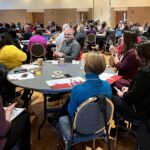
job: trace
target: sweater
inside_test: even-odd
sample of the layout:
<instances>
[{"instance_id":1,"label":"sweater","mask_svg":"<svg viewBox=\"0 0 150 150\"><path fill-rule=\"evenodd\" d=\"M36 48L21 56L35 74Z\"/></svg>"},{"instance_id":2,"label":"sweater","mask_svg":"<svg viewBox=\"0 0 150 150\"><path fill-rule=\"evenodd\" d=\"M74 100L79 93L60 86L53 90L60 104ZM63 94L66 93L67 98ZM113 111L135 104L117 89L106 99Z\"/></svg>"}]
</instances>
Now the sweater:
<instances>
[{"instance_id":1,"label":"sweater","mask_svg":"<svg viewBox=\"0 0 150 150\"><path fill-rule=\"evenodd\" d=\"M75 117L74 116L74 114L77 110L77 107L83 102L89 98L97 95L103 95L109 98L112 96L112 90L110 84L106 81L102 81L104 80L99 79L99 75L90 73L89 73L85 75L86 81L83 83L79 85L77 85L72 89L70 101L68 105L68 111L71 118Z\"/></svg>"},{"instance_id":2,"label":"sweater","mask_svg":"<svg viewBox=\"0 0 150 150\"><path fill-rule=\"evenodd\" d=\"M16 47L17 46L11 45L5 45L7 46L3 46L1 50L0 48L0 63L5 65L8 69L10 69L20 66L24 60L25 61L27 58L27 57L26 53L25 53Z\"/></svg>"},{"instance_id":3,"label":"sweater","mask_svg":"<svg viewBox=\"0 0 150 150\"><path fill-rule=\"evenodd\" d=\"M6 143L6 139L7 141L6 137L8 132L10 128L10 124L11 126L10 122L7 121L5 117L5 110L3 108L2 100L0 96L0 150L2 150L4 147Z\"/></svg>"},{"instance_id":4,"label":"sweater","mask_svg":"<svg viewBox=\"0 0 150 150\"><path fill-rule=\"evenodd\" d=\"M145 119L149 118L150 114L150 67L143 67L139 69L138 73L137 73L132 81L130 86L128 92L126 92L123 96L125 102L133 109L133 104L134 106L134 110L139 117L140 118Z\"/></svg>"}]
</instances>

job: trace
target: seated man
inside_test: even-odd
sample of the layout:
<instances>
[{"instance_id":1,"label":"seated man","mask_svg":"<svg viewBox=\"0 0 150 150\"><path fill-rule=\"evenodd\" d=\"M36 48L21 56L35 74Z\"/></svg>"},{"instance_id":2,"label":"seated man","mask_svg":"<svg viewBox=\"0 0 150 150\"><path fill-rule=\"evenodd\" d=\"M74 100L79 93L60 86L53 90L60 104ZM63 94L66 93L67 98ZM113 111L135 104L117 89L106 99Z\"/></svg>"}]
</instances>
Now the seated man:
<instances>
[{"instance_id":1,"label":"seated man","mask_svg":"<svg viewBox=\"0 0 150 150\"><path fill-rule=\"evenodd\" d=\"M56 39L55 45L56 43L56 49L59 51L61 49L62 43L64 40L64 31L65 29L70 27L69 24L64 24L62 28L62 31Z\"/></svg>"},{"instance_id":2,"label":"seated man","mask_svg":"<svg viewBox=\"0 0 150 150\"><path fill-rule=\"evenodd\" d=\"M77 59L81 48L78 42L74 39L73 34L73 29L71 28L66 28L64 31L64 37L65 39L62 44L60 51L55 51L53 55L56 57L61 58L59 57L63 57L65 60L65 62L72 62L72 60L76 60Z\"/></svg>"}]
</instances>

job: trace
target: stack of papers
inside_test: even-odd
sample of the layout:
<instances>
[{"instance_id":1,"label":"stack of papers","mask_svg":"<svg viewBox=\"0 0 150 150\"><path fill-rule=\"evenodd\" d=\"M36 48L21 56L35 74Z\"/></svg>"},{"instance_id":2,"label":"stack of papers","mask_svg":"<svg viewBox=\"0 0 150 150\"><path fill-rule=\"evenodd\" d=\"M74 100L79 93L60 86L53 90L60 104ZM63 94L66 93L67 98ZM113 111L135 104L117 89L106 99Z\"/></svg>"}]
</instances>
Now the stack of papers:
<instances>
[{"instance_id":1,"label":"stack of papers","mask_svg":"<svg viewBox=\"0 0 150 150\"><path fill-rule=\"evenodd\" d=\"M25 73L21 73L13 74L8 75L9 80L22 80L33 79L34 77L32 73L26 72Z\"/></svg>"},{"instance_id":2,"label":"stack of papers","mask_svg":"<svg viewBox=\"0 0 150 150\"><path fill-rule=\"evenodd\" d=\"M59 79L47 81L46 82L51 89L58 89L67 88L71 88L76 85L79 84L83 83L85 80L81 77L75 77L71 78Z\"/></svg>"},{"instance_id":3,"label":"stack of papers","mask_svg":"<svg viewBox=\"0 0 150 150\"><path fill-rule=\"evenodd\" d=\"M122 78L123 77L115 74L105 73L103 73L100 75L99 76L100 79L105 81L106 80L111 84Z\"/></svg>"},{"instance_id":4,"label":"stack of papers","mask_svg":"<svg viewBox=\"0 0 150 150\"><path fill-rule=\"evenodd\" d=\"M106 80L114 76L114 74L107 73L103 73L99 75L99 78L102 80Z\"/></svg>"},{"instance_id":5,"label":"stack of papers","mask_svg":"<svg viewBox=\"0 0 150 150\"><path fill-rule=\"evenodd\" d=\"M74 60L72 60L72 64L80 64L80 61Z\"/></svg>"},{"instance_id":6,"label":"stack of papers","mask_svg":"<svg viewBox=\"0 0 150 150\"><path fill-rule=\"evenodd\" d=\"M51 60L51 63L54 64L58 64L58 60Z\"/></svg>"}]
</instances>

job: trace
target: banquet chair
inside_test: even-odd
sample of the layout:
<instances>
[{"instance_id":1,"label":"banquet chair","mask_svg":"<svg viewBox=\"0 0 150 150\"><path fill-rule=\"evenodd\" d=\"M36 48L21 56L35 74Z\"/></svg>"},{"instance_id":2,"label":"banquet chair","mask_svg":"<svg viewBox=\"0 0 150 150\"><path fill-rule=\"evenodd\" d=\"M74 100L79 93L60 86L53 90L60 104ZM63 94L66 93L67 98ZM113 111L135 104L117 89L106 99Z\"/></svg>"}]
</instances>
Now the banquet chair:
<instances>
[{"instance_id":1,"label":"banquet chair","mask_svg":"<svg viewBox=\"0 0 150 150\"><path fill-rule=\"evenodd\" d=\"M134 135L135 139L135 141L137 137L136 132L137 127L141 124L141 120L139 120L127 117L124 117L117 113L116 114L116 119L117 117L116 124L116 129L114 141L114 148L118 147L117 146L117 142L118 136L119 127L125 129L126 133L124 134L129 135L127 134L132 133ZM125 127L120 125L120 121L122 121L126 122L127 126ZM137 150L138 148L137 142L136 141L135 146Z\"/></svg>"},{"instance_id":2,"label":"banquet chair","mask_svg":"<svg viewBox=\"0 0 150 150\"><path fill-rule=\"evenodd\" d=\"M96 46L96 35L91 33L87 35L86 39L87 49L91 50L93 49L91 48Z\"/></svg>"},{"instance_id":3,"label":"banquet chair","mask_svg":"<svg viewBox=\"0 0 150 150\"><path fill-rule=\"evenodd\" d=\"M72 120L67 116L63 116L59 118L59 120L57 132L57 142L59 146L60 137L61 139L62 137L64 142L65 148L65 150L70 150L75 145L80 143L84 143L93 140L93 149L95 149L95 140L97 139L101 139L105 140L107 144L108 150L110 150L110 141L109 137L110 129L110 124L112 120L113 117L114 107L111 101L105 97L103 96L99 96L95 97L92 97L83 102L77 109L72 125Z\"/></svg>"},{"instance_id":4,"label":"banquet chair","mask_svg":"<svg viewBox=\"0 0 150 150\"><path fill-rule=\"evenodd\" d=\"M35 43L31 45L30 52L30 63L34 61L35 58L38 58L43 57L45 60L45 55L46 51L44 46L40 43Z\"/></svg>"},{"instance_id":5,"label":"banquet chair","mask_svg":"<svg viewBox=\"0 0 150 150\"><path fill-rule=\"evenodd\" d=\"M112 34L109 34L104 45L103 44L102 50L103 52L107 52L109 48L111 45L115 45L116 44L116 40L115 33L110 33Z\"/></svg>"}]
</instances>

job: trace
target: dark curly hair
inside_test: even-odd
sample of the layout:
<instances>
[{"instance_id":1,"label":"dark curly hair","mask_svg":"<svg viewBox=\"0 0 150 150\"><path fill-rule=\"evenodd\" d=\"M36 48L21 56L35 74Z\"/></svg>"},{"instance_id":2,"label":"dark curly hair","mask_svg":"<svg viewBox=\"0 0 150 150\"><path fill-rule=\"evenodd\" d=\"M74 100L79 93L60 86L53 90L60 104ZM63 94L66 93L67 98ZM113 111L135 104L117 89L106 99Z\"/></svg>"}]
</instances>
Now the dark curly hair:
<instances>
[{"instance_id":1,"label":"dark curly hair","mask_svg":"<svg viewBox=\"0 0 150 150\"><path fill-rule=\"evenodd\" d=\"M11 37L9 33L3 33L1 34L0 35L0 50L3 46L8 45L14 45L14 44Z\"/></svg>"}]
</instances>

